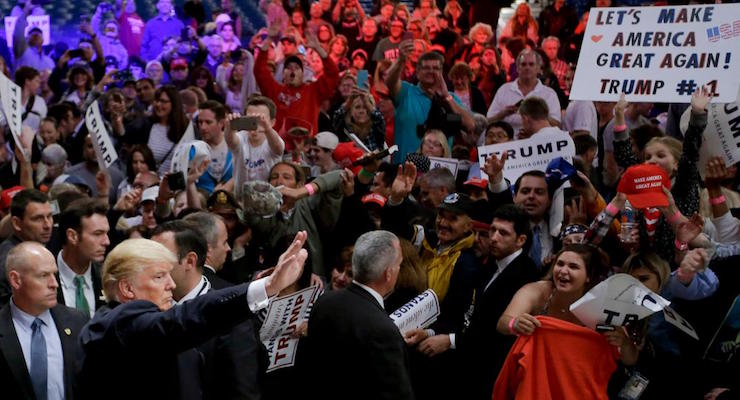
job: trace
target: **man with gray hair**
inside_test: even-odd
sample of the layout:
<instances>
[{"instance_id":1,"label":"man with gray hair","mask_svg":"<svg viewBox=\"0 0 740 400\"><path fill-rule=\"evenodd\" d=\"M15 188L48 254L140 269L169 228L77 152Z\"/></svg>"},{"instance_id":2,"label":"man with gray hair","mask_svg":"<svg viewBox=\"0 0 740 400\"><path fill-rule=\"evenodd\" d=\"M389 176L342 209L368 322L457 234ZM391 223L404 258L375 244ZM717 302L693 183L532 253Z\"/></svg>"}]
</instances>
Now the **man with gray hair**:
<instances>
[{"instance_id":1,"label":"man with gray hair","mask_svg":"<svg viewBox=\"0 0 740 400\"><path fill-rule=\"evenodd\" d=\"M61 145L54 143L46 147L42 152L41 159L46 168L46 175L42 183L50 187L56 184L64 182L69 175L64 173L68 157L66 150Z\"/></svg>"},{"instance_id":2,"label":"man with gray hair","mask_svg":"<svg viewBox=\"0 0 740 400\"><path fill-rule=\"evenodd\" d=\"M352 258L353 284L344 289L330 292L320 297L314 306L308 326L307 348L310 354L307 358L312 364L310 370L315 379L332 375L334 384L324 387L315 387L313 395L327 399L345 399L349 394L356 399L414 399L408 371L408 360L405 343L398 329L384 310L384 298L394 290L402 259L400 242L392 232L378 230L365 233L356 241Z\"/></svg>"}]
</instances>

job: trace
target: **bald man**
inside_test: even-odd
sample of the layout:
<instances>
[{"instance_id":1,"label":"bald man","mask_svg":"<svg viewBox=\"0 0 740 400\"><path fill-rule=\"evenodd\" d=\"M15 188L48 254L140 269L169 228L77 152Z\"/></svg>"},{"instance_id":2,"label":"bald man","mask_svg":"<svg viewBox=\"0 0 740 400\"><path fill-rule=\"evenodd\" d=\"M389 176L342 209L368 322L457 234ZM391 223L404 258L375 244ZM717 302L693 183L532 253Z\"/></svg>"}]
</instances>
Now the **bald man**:
<instances>
[{"instance_id":1,"label":"bald man","mask_svg":"<svg viewBox=\"0 0 740 400\"><path fill-rule=\"evenodd\" d=\"M89 318L78 311L57 304L57 268L54 256L38 242L21 242L9 252L6 262L7 274L12 290L11 301L0 310L0 385L3 389L3 397L33 399L72 399L72 378L76 370L77 336Z\"/></svg>"}]
</instances>

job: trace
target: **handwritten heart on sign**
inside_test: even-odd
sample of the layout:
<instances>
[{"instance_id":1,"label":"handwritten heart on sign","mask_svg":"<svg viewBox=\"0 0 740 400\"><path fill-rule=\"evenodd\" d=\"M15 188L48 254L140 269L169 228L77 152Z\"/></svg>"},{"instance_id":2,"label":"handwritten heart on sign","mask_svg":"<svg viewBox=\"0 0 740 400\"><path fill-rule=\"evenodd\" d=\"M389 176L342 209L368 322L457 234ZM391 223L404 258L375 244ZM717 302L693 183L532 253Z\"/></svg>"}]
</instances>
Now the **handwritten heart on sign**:
<instances>
[{"instance_id":1,"label":"handwritten heart on sign","mask_svg":"<svg viewBox=\"0 0 740 400\"><path fill-rule=\"evenodd\" d=\"M591 38L592 41L596 43L598 43L603 37L603 35L592 35Z\"/></svg>"}]
</instances>

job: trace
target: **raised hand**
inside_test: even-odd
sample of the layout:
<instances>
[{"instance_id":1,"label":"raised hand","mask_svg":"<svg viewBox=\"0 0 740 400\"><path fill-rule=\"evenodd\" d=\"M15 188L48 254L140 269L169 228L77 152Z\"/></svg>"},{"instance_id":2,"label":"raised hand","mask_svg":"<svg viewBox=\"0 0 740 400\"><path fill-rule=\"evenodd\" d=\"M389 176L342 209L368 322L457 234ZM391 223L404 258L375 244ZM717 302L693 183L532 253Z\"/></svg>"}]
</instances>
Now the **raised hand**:
<instances>
[{"instance_id":1,"label":"raised hand","mask_svg":"<svg viewBox=\"0 0 740 400\"><path fill-rule=\"evenodd\" d=\"M616 104L614 109L615 117L615 125L624 125L626 122L625 118L624 113L629 103L626 101L624 93L622 93L619 100Z\"/></svg>"},{"instance_id":2,"label":"raised hand","mask_svg":"<svg viewBox=\"0 0 740 400\"><path fill-rule=\"evenodd\" d=\"M708 189L713 188L719 188L722 182L729 177L729 173L725 165L724 159L721 157L712 157L707 161L705 175L705 184Z\"/></svg>"},{"instance_id":3,"label":"raised hand","mask_svg":"<svg viewBox=\"0 0 740 400\"><path fill-rule=\"evenodd\" d=\"M583 199L580 202L575 196L571 201L569 205L564 206L566 219L568 222L568 224L587 224L587 217Z\"/></svg>"},{"instance_id":4,"label":"raised hand","mask_svg":"<svg viewBox=\"0 0 740 400\"><path fill-rule=\"evenodd\" d=\"M483 170L488 176L489 182L494 183L500 182L503 178L503 170L505 166L506 161L508 157L507 153L502 153L500 157L498 157L494 154L491 154L486 161L484 165Z\"/></svg>"},{"instance_id":5,"label":"raised hand","mask_svg":"<svg viewBox=\"0 0 740 400\"><path fill-rule=\"evenodd\" d=\"M697 248L688 251L682 260L676 275L680 282L684 284L690 284L696 273L704 269L706 260L708 256L705 249L701 248Z\"/></svg>"},{"instance_id":6,"label":"raised hand","mask_svg":"<svg viewBox=\"0 0 740 400\"><path fill-rule=\"evenodd\" d=\"M409 39L402 41L399 45L399 58L403 60L406 60L410 54L414 51L414 41L410 39Z\"/></svg>"},{"instance_id":7,"label":"raised hand","mask_svg":"<svg viewBox=\"0 0 740 400\"><path fill-rule=\"evenodd\" d=\"M268 296L273 296L294 283L301 275L303 267L308 255L307 251L302 248L308 234L304 231L299 231L296 235L292 243L286 251L280 256L272 274L267 279L265 287Z\"/></svg>"},{"instance_id":8,"label":"raised hand","mask_svg":"<svg viewBox=\"0 0 740 400\"><path fill-rule=\"evenodd\" d=\"M677 240L681 242L688 243L692 241L702 232L704 224L704 220L698 213L694 213L691 218L683 220L677 224L675 235Z\"/></svg>"},{"instance_id":9,"label":"raised hand","mask_svg":"<svg viewBox=\"0 0 740 400\"><path fill-rule=\"evenodd\" d=\"M139 204L141 200L142 190L137 188L130 191L121 196L118 200L114 207L114 210L128 212L135 210Z\"/></svg>"},{"instance_id":10,"label":"raised hand","mask_svg":"<svg viewBox=\"0 0 740 400\"><path fill-rule=\"evenodd\" d=\"M354 193L354 187L355 185L353 172L349 168L345 168L340 175L342 191L346 197L352 196Z\"/></svg>"},{"instance_id":11,"label":"raised hand","mask_svg":"<svg viewBox=\"0 0 740 400\"><path fill-rule=\"evenodd\" d=\"M239 113L228 113L226 117L225 131L228 133L232 132L236 132L231 127L231 121L241 118L241 114Z\"/></svg>"},{"instance_id":12,"label":"raised hand","mask_svg":"<svg viewBox=\"0 0 740 400\"><path fill-rule=\"evenodd\" d=\"M705 113L707 106L711 100L711 93L706 86L701 86L703 87L697 89L692 95L691 104L692 112L697 113Z\"/></svg>"},{"instance_id":13,"label":"raised hand","mask_svg":"<svg viewBox=\"0 0 740 400\"><path fill-rule=\"evenodd\" d=\"M399 165L397 175L392 184L390 198L393 203L399 203L405 199L412 190L417 174L417 170L415 164L407 161L404 165Z\"/></svg>"}]
</instances>

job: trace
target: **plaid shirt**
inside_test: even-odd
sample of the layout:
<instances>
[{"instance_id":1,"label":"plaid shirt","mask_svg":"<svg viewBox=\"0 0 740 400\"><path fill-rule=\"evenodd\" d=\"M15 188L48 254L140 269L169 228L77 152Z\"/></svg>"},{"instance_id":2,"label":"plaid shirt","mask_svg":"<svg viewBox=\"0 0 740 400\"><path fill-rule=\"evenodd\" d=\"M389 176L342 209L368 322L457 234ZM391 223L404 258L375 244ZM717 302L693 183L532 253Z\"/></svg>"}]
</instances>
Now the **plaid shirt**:
<instances>
[{"instance_id":1,"label":"plaid shirt","mask_svg":"<svg viewBox=\"0 0 740 400\"><path fill-rule=\"evenodd\" d=\"M551 69L557 78L561 89L564 90L566 89L565 79L568 72L569 68L568 64L564 61L559 58L550 62Z\"/></svg>"},{"instance_id":2,"label":"plaid shirt","mask_svg":"<svg viewBox=\"0 0 740 400\"><path fill-rule=\"evenodd\" d=\"M609 214L605 208L592 222L584 236L582 243L595 245L599 245L608 232L613 221L616 216Z\"/></svg>"}]
</instances>

